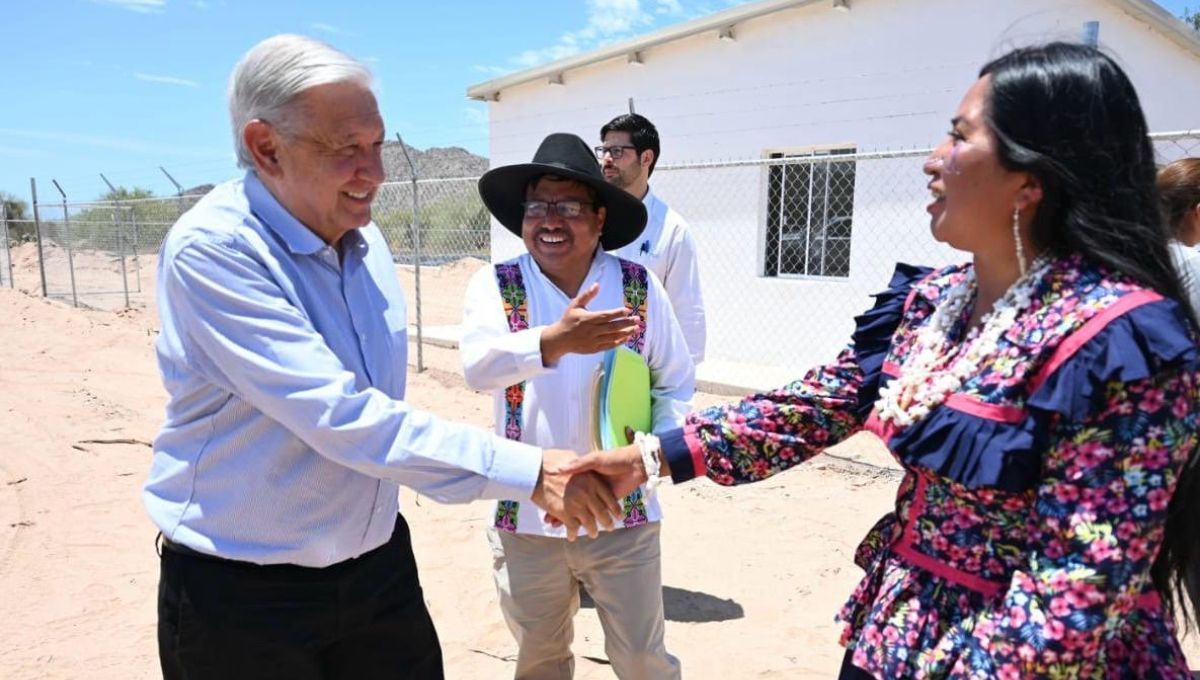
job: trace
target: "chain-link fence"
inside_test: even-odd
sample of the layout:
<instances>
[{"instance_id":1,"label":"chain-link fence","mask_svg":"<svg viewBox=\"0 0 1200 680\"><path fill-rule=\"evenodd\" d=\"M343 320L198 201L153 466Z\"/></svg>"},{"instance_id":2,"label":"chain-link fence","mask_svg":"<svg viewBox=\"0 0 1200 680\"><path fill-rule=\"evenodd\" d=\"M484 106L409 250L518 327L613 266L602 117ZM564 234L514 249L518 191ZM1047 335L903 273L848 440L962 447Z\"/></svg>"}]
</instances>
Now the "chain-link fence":
<instances>
[{"instance_id":1,"label":"chain-link fence","mask_svg":"<svg viewBox=\"0 0 1200 680\"><path fill-rule=\"evenodd\" d=\"M710 372L727 363L725 375L734 380L743 375L746 384L771 384L771 375L795 375L816 363L831 360L850 338L855 317L871 305L870 295L884 289L898 261L935 267L966 259L967 255L935 241L929 233L927 178L920 168L930 149L862 153L851 147L838 147L750 160L663 166L656 171L650 183L655 193L686 219L697 242L708 330L707 361ZM1200 131L1151 135L1158 160L1161 164L1200 153Z\"/></svg>"},{"instance_id":2,"label":"chain-link fence","mask_svg":"<svg viewBox=\"0 0 1200 680\"><path fill-rule=\"evenodd\" d=\"M15 287L14 280L14 270L12 260L11 246L13 239L10 233L7 205L4 201L0 201L0 287Z\"/></svg>"},{"instance_id":3,"label":"chain-link fence","mask_svg":"<svg viewBox=\"0 0 1200 680\"><path fill-rule=\"evenodd\" d=\"M467 275L479 264L489 259L491 248L489 215L477 191L477 177L388 182L378 189L373 207L373 218L389 243L403 288L410 297L408 320L415 330L417 368L424 371L424 348L427 328L453 325L460 322Z\"/></svg>"},{"instance_id":4,"label":"chain-link fence","mask_svg":"<svg viewBox=\"0 0 1200 680\"><path fill-rule=\"evenodd\" d=\"M929 236L928 193L920 165L928 150L863 153L849 146L749 160L661 166L650 182L656 194L685 218L697 243L709 336L707 362L711 371L725 362L739 372L759 367L772 376L789 375L833 356L846 342L853 327L853 318L870 304L869 296L885 287L897 261L936 266L965 258ZM89 306L110 307L147 302L155 256L168 227L199 198L188 196L103 203L34 203L36 224L5 221L13 248L0 251L0 283L12 284L11 263L28 263L37 244L46 294ZM390 244L403 285L410 298L410 321L421 328L459 323L467 277L487 259L508 257L523 246L500 229L494 230L476 189L477 177L387 183L379 187L373 217ZM1153 135L1159 162L1200 154L1200 131ZM506 234L493 244L491 233Z\"/></svg>"},{"instance_id":5,"label":"chain-link fence","mask_svg":"<svg viewBox=\"0 0 1200 680\"><path fill-rule=\"evenodd\" d=\"M478 177L418 180L415 184L411 182L395 182L381 185L373 205L373 218L387 239L397 263L403 265L437 266L466 257L488 259L490 250L489 215L480 198L477 189Z\"/></svg>"},{"instance_id":6,"label":"chain-link fence","mask_svg":"<svg viewBox=\"0 0 1200 680\"><path fill-rule=\"evenodd\" d=\"M1152 134L1150 137L1154 145L1156 155L1156 159L1160 166L1182 158L1200 156L1200 130L1192 130L1190 131Z\"/></svg>"},{"instance_id":7,"label":"chain-link fence","mask_svg":"<svg viewBox=\"0 0 1200 680\"><path fill-rule=\"evenodd\" d=\"M863 153L843 148L796 155L780 155L747 161L680 165L658 169L650 181L654 192L687 220L697 245L708 331L707 364L733 364L738 372L785 370L790 376L819 361L829 360L848 340L854 316L870 305L869 295L884 288L897 261L935 265L959 259L954 252L930 239L925 209L929 195L920 165L926 151ZM763 384L763 377L746 375L748 384Z\"/></svg>"},{"instance_id":8,"label":"chain-link fence","mask_svg":"<svg viewBox=\"0 0 1200 680\"><path fill-rule=\"evenodd\" d=\"M0 254L0 266L10 261L10 243L20 260L22 253L36 254L45 295L75 304L103 308L114 308L147 302L145 293L152 280L154 260L165 235L174 222L202 197L196 194L176 197L77 202L34 202L35 219L26 222L4 221L11 228ZM487 260L489 249L488 215L476 191L477 178L418 180L415 196L412 182L381 185L374 207L374 215L400 265L439 265L467 257ZM0 285L13 285L7 268L0 272ZM35 289L27 280L24 288Z\"/></svg>"},{"instance_id":9,"label":"chain-link fence","mask_svg":"<svg viewBox=\"0 0 1200 680\"><path fill-rule=\"evenodd\" d=\"M20 236L13 239L20 260L23 253L36 252L41 290L46 296L69 301L73 304L101 308L119 308L145 302L143 285L146 281L147 256L152 260L170 226L198 200L199 196L184 196L166 198L147 198L116 201L56 202L34 202L33 230L29 230L29 222L20 225Z\"/></svg>"}]
</instances>

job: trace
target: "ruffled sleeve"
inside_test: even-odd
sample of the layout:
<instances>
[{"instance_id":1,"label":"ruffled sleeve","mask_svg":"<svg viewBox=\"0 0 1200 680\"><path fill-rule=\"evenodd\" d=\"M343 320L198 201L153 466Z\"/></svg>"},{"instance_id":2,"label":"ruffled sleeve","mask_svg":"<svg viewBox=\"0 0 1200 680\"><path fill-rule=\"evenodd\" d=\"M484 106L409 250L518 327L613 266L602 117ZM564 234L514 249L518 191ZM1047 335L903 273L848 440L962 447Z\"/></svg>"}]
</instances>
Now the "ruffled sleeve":
<instances>
[{"instance_id":1,"label":"ruffled sleeve","mask_svg":"<svg viewBox=\"0 0 1200 680\"><path fill-rule=\"evenodd\" d=\"M1197 388L1197 350L1178 305L1166 300L1146 303L1109 320L1098 333L1061 351L1067 358L1048 364L1028 405L1048 412L1048 436L1035 489L1034 511L1028 522L1028 563L1014 573L1006 595L991 608L977 614L944 640L945 665L951 678L1041 677L1055 670L1065 677L1102 677L1125 673L1146 662L1170 669L1184 664L1178 645L1169 636L1148 642L1156 647L1138 652L1110 640L1119 631L1115 621L1136 621L1141 612L1161 606L1149 586L1151 565L1161 546L1168 507L1182 469L1197 445L1200 422L1194 405Z\"/></svg>"},{"instance_id":2,"label":"ruffled sleeve","mask_svg":"<svg viewBox=\"0 0 1200 680\"><path fill-rule=\"evenodd\" d=\"M893 337L905 310L907 301L914 286L934 272L931 268L898 263L887 290L875 295L875 305L869 310L855 318L856 328L852 335L851 347L863 376L862 384L857 395L857 415L860 420L866 420L878 398L883 375L883 365L890 349Z\"/></svg>"},{"instance_id":3,"label":"ruffled sleeve","mask_svg":"<svg viewBox=\"0 0 1200 680\"><path fill-rule=\"evenodd\" d=\"M736 404L717 406L690 415L684 427L659 436L676 483L704 474L720 484L729 485L758 481L797 464L860 430L878 396L883 364L913 286L932 270L899 264L886 291L875 295L876 302L872 309L857 317L851 344L832 363L812 369L804 377L774 391L753 395Z\"/></svg>"},{"instance_id":4,"label":"ruffled sleeve","mask_svg":"<svg viewBox=\"0 0 1200 680\"><path fill-rule=\"evenodd\" d=\"M1109 397L1103 390L1112 381L1129 383L1149 378L1167 366L1194 366L1198 357L1195 341L1189 333L1186 318L1177 304L1166 299L1140 305L1112 319L1090 338L1071 347L1069 339L1033 380L1028 407L1059 414L1068 420L1082 420Z\"/></svg>"},{"instance_id":5,"label":"ruffled sleeve","mask_svg":"<svg viewBox=\"0 0 1200 680\"><path fill-rule=\"evenodd\" d=\"M1004 417L995 413L987 417L966 411L952 400L915 425L896 434L888 444L906 466L924 469L973 489L988 487L1020 493L1034 488L1041 476L1047 423L1055 416L1078 422L1094 412L1108 396L1105 387L1112 381L1128 383L1149 378L1164 366L1195 362L1197 353L1182 313L1175 303L1161 300L1155 293L1145 292L1127 296L1067 338L1030 381L1025 408L1036 417Z\"/></svg>"}]
</instances>

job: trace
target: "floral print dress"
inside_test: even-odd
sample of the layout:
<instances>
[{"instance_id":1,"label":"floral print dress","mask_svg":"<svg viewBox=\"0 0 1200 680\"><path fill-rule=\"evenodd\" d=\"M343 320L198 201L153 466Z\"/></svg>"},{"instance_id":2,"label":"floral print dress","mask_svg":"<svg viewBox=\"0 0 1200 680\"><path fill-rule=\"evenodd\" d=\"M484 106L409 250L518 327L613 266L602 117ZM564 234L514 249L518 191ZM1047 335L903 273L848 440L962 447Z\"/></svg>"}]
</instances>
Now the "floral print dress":
<instances>
[{"instance_id":1,"label":"floral print dress","mask_svg":"<svg viewBox=\"0 0 1200 680\"><path fill-rule=\"evenodd\" d=\"M1167 508L1182 467L1197 446L1198 351L1178 304L1072 257L1056 261L1036 287L1032 304L1003 335L977 372L925 418L903 429L884 425L873 412L880 388L901 373L916 330L929 320L941 295L964 277L969 264L931 271L901 265L872 310L857 318L852 344L831 364L817 368L782 389L693 414L684 428L662 437L676 482L702 474L725 486L761 480L798 463L865 428L879 435L905 470L893 509L874 526L857 550L855 562L867 572L837 616L847 652L847 677L859 669L878 678L1190 678L1173 626L1151 582L1150 569L1162 541ZM950 334L949 352L964 352L968 307Z\"/></svg>"}]
</instances>

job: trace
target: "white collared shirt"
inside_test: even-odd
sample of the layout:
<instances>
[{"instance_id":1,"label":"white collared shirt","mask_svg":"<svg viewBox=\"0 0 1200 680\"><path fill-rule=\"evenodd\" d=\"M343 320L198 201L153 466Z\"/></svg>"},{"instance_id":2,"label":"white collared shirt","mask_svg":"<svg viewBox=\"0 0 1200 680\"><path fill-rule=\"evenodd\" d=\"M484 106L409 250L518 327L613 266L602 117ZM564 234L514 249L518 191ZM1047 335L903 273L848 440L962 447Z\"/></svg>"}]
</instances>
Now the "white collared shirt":
<instances>
[{"instance_id":1,"label":"white collared shirt","mask_svg":"<svg viewBox=\"0 0 1200 680\"><path fill-rule=\"evenodd\" d=\"M1200 252L1196 248L1187 246L1177 241L1172 241L1169 246L1173 261L1180 275L1180 279L1184 286L1184 291L1188 298L1192 307L1193 313L1200 317Z\"/></svg>"},{"instance_id":2,"label":"white collared shirt","mask_svg":"<svg viewBox=\"0 0 1200 680\"><path fill-rule=\"evenodd\" d=\"M152 519L166 538L200 552L245 562L323 567L355 558L387 542L396 524L398 485L403 484L441 502L464 502L484 498L530 498L541 468L541 451L469 426L447 422L405 402L407 336L406 307L388 245L374 224L344 234L340 243L341 256L286 210L252 171L244 179L217 186L173 225L160 251L157 290L161 329L155 346L167 398L165 421L154 441L152 464L142 497Z\"/></svg>"},{"instance_id":3,"label":"white collared shirt","mask_svg":"<svg viewBox=\"0 0 1200 680\"><path fill-rule=\"evenodd\" d=\"M684 219L648 189L643 201L648 215L646 227L637 240L611 253L619 257L642 264L656 275L664 286L684 335L694 363L699 364L704 358L706 339L705 313L700 283L696 244Z\"/></svg>"},{"instance_id":4,"label":"white collared shirt","mask_svg":"<svg viewBox=\"0 0 1200 680\"><path fill-rule=\"evenodd\" d=\"M477 271L468 285L460 350L466 384L477 390L491 390L494 395L494 415L497 434L503 435L505 418L504 389L525 380L526 384L522 415L522 442L584 453L592 451L592 379L605 354L565 354L555 366L543 366L540 343L543 329L560 319L571 299L543 274L530 254L524 254L512 261L519 265L527 294L528 329L514 333L509 330L493 265ZM694 368L686 344L663 287L651 271L649 278L644 356L651 371L653 427L655 432L678 428L689 411L694 389ZM600 291L587 308L595 311L623 307L622 275L617 257L598 251L580 291L599 281ZM517 532L562 537L565 533L542 522L542 513L532 503L522 502L519 511ZM655 498L646 504L649 521L660 521L662 512Z\"/></svg>"}]
</instances>

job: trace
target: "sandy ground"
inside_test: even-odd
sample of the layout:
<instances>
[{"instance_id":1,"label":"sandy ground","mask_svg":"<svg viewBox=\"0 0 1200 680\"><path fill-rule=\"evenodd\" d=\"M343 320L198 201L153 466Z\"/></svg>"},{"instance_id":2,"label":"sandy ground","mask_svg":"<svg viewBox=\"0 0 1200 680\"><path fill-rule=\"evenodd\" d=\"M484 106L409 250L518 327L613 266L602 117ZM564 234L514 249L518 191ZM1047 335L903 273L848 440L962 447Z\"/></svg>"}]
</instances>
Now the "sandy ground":
<instances>
[{"instance_id":1,"label":"sandy ground","mask_svg":"<svg viewBox=\"0 0 1200 680\"><path fill-rule=\"evenodd\" d=\"M48 678L159 678L155 642L156 532L143 511L140 494L164 400L154 364L153 343L158 329L151 294L153 257L141 257L141 294L132 281L134 308L121 311L123 293L85 294L88 310L29 294L41 290L35 255L27 245L13 252L17 289L0 289L0 576L0 679L17 680ZM832 617L861 574L850 560L860 536L890 505L898 474L877 442L864 435L793 471L758 485L728 490L704 481L664 489L663 556L668 648L682 660L685 676L696 680L832 678L842 658ZM442 640L448 678L510 678L515 646L501 619L492 583L484 528L490 505L443 506L404 491L401 506L410 523L428 603ZM458 373L458 357L453 350L425 348L426 373L409 375L412 403L450 418L490 427L489 397L467 389ZM461 262L423 272L425 322L457 323L464 283L479 262ZM582 680L612 679L595 610L585 607L576 619L577 675ZM95 254L75 253L80 290L120 290L119 262ZM411 273L401 268L401 280L412 295ZM700 394L697 405L717 403L721 398ZM1194 637L1187 646L1191 659L1200 659Z\"/></svg>"}]
</instances>

